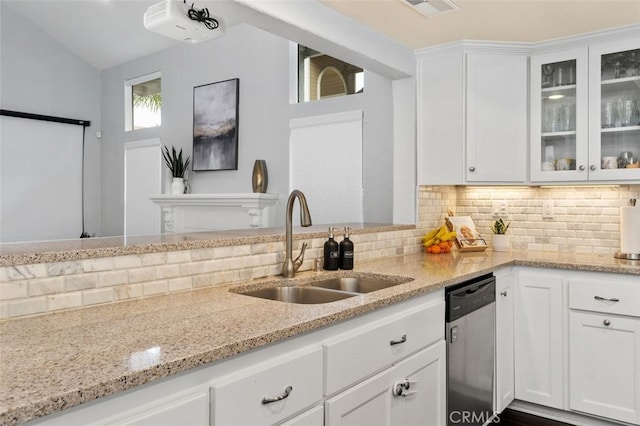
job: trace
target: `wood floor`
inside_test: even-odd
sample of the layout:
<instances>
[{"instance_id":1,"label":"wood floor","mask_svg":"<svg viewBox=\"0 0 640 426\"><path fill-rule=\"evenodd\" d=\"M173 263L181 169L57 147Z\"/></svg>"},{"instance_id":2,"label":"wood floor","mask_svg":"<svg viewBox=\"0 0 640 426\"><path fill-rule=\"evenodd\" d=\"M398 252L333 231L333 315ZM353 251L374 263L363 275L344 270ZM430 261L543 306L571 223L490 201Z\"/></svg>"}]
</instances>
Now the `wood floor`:
<instances>
[{"instance_id":1,"label":"wood floor","mask_svg":"<svg viewBox=\"0 0 640 426\"><path fill-rule=\"evenodd\" d=\"M495 425L506 426L570 426L568 423L560 422L517 411L509 409L506 409L500 416L500 421Z\"/></svg>"}]
</instances>

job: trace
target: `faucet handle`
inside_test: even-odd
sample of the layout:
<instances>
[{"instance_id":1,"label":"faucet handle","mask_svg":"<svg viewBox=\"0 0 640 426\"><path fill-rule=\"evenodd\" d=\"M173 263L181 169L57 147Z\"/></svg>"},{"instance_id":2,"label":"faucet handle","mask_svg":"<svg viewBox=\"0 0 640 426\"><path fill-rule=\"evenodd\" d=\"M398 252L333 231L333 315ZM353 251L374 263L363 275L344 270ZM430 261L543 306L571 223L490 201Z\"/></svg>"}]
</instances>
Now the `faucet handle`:
<instances>
[{"instance_id":1,"label":"faucet handle","mask_svg":"<svg viewBox=\"0 0 640 426\"><path fill-rule=\"evenodd\" d=\"M297 270L301 266L304 260L304 256L306 248L308 247L308 243L307 242L303 242L301 249L301 251L297 258L294 261L294 270Z\"/></svg>"}]
</instances>

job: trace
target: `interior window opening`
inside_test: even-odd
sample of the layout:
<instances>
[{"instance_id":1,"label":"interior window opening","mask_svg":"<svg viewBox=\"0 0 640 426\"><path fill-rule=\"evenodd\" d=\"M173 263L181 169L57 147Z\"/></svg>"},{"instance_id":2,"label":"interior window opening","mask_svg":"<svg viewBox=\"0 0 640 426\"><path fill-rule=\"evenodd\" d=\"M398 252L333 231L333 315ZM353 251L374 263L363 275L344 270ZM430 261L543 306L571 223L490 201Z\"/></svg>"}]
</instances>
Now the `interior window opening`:
<instances>
[{"instance_id":1,"label":"interior window opening","mask_svg":"<svg viewBox=\"0 0 640 426\"><path fill-rule=\"evenodd\" d=\"M160 72L125 81L125 130L128 131L146 128L157 127L161 125L161 112L162 100L161 81Z\"/></svg>"},{"instance_id":2,"label":"interior window opening","mask_svg":"<svg viewBox=\"0 0 640 426\"><path fill-rule=\"evenodd\" d=\"M334 97L362 93L364 89L364 69L350 64L302 45L298 45L298 102L305 102Z\"/></svg>"}]
</instances>

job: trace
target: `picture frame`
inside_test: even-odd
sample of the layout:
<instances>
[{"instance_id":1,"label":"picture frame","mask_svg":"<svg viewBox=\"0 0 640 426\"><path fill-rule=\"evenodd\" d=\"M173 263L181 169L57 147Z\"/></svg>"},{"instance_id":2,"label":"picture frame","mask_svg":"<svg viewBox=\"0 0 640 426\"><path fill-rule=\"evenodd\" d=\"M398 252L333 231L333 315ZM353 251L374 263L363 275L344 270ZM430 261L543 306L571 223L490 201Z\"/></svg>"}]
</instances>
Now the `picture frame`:
<instances>
[{"instance_id":1,"label":"picture frame","mask_svg":"<svg viewBox=\"0 0 640 426\"><path fill-rule=\"evenodd\" d=\"M474 222L470 216L451 216L447 218L447 227L451 230L456 231L455 243L460 252L471 251L485 251L488 247L486 242L477 231Z\"/></svg>"},{"instance_id":2,"label":"picture frame","mask_svg":"<svg viewBox=\"0 0 640 426\"><path fill-rule=\"evenodd\" d=\"M192 167L193 171L238 170L239 80L237 78L222 81L194 87L193 98L193 160Z\"/></svg>"}]
</instances>

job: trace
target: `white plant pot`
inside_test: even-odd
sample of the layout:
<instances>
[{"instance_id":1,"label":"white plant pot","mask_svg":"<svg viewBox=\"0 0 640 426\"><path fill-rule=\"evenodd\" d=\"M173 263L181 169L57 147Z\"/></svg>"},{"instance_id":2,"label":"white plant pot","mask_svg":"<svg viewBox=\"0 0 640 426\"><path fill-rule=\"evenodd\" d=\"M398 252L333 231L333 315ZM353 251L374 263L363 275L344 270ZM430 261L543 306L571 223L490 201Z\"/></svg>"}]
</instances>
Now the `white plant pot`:
<instances>
[{"instance_id":1,"label":"white plant pot","mask_svg":"<svg viewBox=\"0 0 640 426\"><path fill-rule=\"evenodd\" d=\"M171 185L171 194L184 194L185 186L184 180L185 179L181 178L174 177L172 182Z\"/></svg>"},{"instance_id":2,"label":"white plant pot","mask_svg":"<svg viewBox=\"0 0 640 426\"><path fill-rule=\"evenodd\" d=\"M509 251L511 248L511 240L510 235L502 234L494 234L492 240L492 246L494 251Z\"/></svg>"}]
</instances>

